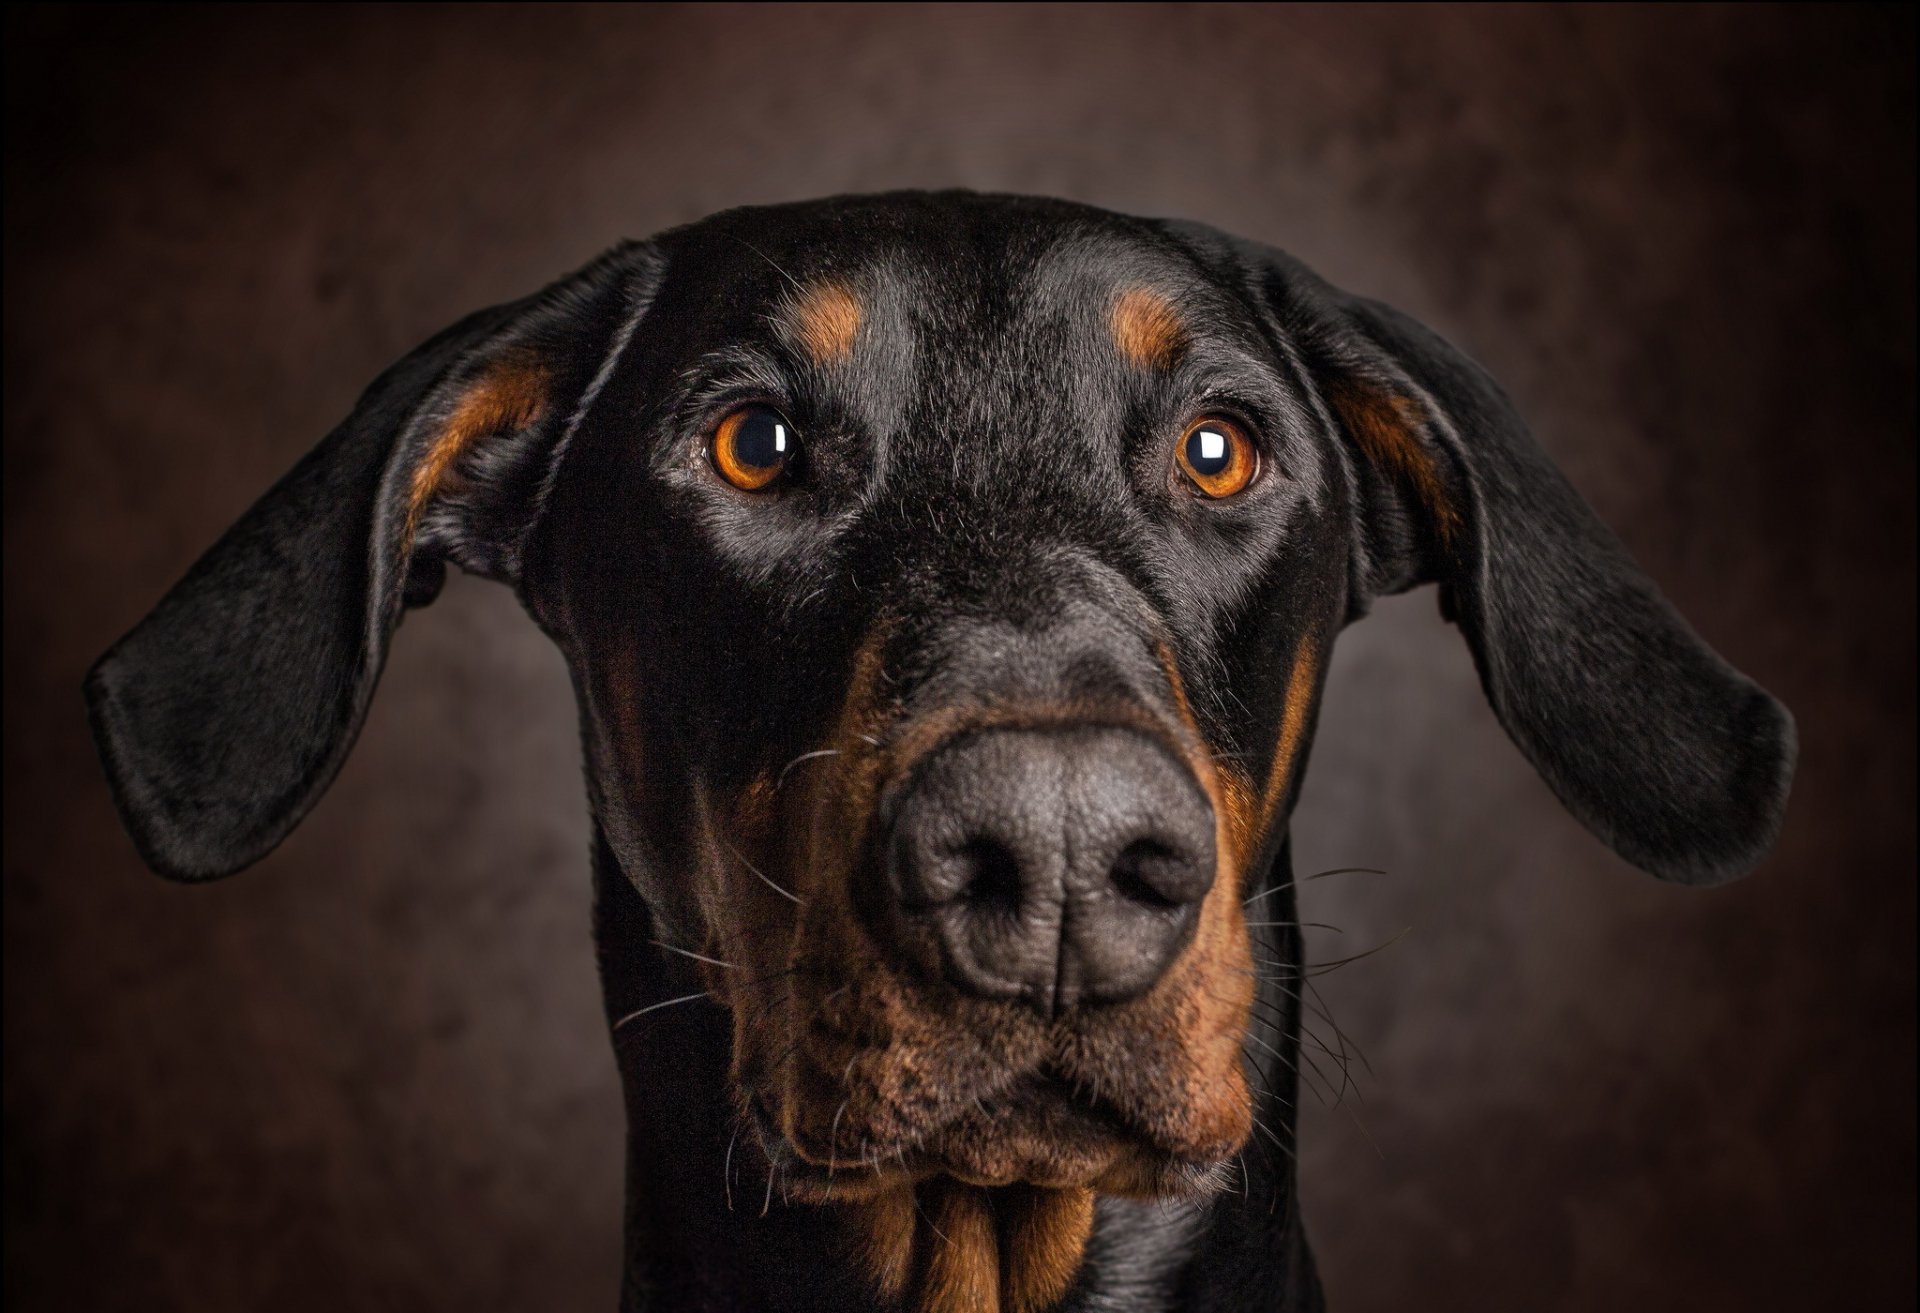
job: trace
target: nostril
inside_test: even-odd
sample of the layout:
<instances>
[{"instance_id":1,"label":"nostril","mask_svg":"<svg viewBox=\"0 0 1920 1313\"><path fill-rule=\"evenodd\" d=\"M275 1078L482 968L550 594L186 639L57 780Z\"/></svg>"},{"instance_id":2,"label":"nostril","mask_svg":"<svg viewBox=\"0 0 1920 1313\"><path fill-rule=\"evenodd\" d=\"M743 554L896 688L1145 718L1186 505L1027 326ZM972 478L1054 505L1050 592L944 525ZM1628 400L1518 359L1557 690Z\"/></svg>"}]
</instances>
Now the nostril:
<instances>
[{"instance_id":1,"label":"nostril","mask_svg":"<svg viewBox=\"0 0 1920 1313\"><path fill-rule=\"evenodd\" d=\"M1128 845L1115 860L1109 872L1109 882L1120 895L1151 910L1171 911L1185 906L1189 899L1179 896L1191 879L1188 870L1191 864L1164 843L1153 839L1139 839Z\"/></svg>"},{"instance_id":2,"label":"nostril","mask_svg":"<svg viewBox=\"0 0 1920 1313\"><path fill-rule=\"evenodd\" d=\"M954 863L960 868L959 897L974 907L1011 913L1018 912L1022 899L1020 865L1017 857L1007 845L993 839L975 838L962 845L954 854Z\"/></svg>"},{"instance_id":3,"label":"nostril","mask_svg":"<svg viewBox=\"0 0 1920 1313\"><path fill-rule=\"evenodd\" d=\"M1153 738L1131 729L1092 727L1065 729L994 729L965 735L932 751L902 783L890 826L874 927L907 968L982 998L1025 1001L1048 1013L1133 997L1153 986L1190 940L1216 873L1216 820L1210 800L1184 763Z\"/></svg>"}]
</instances>

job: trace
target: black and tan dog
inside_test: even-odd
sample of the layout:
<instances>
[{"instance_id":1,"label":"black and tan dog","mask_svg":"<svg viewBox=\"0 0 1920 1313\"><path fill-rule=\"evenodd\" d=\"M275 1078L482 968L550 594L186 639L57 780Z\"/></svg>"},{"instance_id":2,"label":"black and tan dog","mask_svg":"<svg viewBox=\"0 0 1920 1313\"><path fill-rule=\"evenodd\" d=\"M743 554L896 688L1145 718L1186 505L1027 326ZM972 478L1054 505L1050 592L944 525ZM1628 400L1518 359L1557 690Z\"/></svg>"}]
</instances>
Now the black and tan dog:
<instances>
[{"instance_id":1,"label":"black and tan dog","mask_svg":"<svg viewBox=\"0 0 1920 1313\"><path fill-rule=\"evenodd\" d=\"M1435 581L1503 725L1569 809L1623 857L1666 879L1705 884L1753 866L1774 836L1793 764L1790 717L1692 634L1538 450L1497 386L1469 360L1399 313L1330 288L1287 256L1203 229L1035 199L909 193L732 212L613 252L531 299L468 317L409 355L96 666L87 693L124 818L152 866L184 880L226 875L262 857L315 805L356 736L402 612L435 596L448 562L509 584L565 654L579 695L593 817L598 949L630 1117L627 1304L668 1309L1294 1309L1320 1305L1289 1168L1299 1001L1287 833L1332 641L1380 595ZM1258 1127L1279 1151L1241 1153Z\"/></svg>"}]
</instances>

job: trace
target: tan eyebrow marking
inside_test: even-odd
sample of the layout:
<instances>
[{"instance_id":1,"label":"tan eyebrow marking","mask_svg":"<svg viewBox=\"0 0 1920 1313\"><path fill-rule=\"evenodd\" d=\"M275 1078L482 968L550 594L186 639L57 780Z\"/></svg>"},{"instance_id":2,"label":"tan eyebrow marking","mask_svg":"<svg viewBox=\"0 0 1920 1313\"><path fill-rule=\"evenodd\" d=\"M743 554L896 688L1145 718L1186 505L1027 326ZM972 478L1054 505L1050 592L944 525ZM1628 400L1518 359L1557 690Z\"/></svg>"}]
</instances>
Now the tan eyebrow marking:
<instances>
[{"instance_id":1,"label":"tan eyebrow marking","mask_svg":"<svg viewBox=\"0 0 1920 1313\"><path fill-rule=\"evenodd\" d=\"M1450 503L1434 459L1417 435L1425 422L1418 402L1409 397L1390 393L1384 395L1362 386L1343 381L1328 388L1328 399L1369 462L1401 484L1427 511L1436 537L1443 547L1449 547L1460 526L1460 515Z\"/></svg>"},{"instance_id":2,"label":"tan eyebrow marking","mask_svg":"<svg viewBox=\"0 0 1920 1313\"><path fill-rule=\"evenodd\" d=\"M409 487L409 502L403 545L410 545L429 501L440 491L455 463L482 437L501 431L523 429L538 421L547 405L551 374L544 364L517 354L495 362L467 387L412 474Z\"/></svg>"},{"instance_id":3,"label":"tan eyebrow marking","mask_svg":"<svg viewBox=\"0 0 1920 1313\"><path fill-rule=\"evenodd\" d=\"M1166 297L1151 289L1135 287L1125 289L1115 298L1110 315L1109 328L1123 356L1138 368L1164 368L1176 362L1187 346L1187 329L1181 317Z\"/></svg>"},{"instance_id":4,"label":"tan eyebrow marking","mask_svg":"<svg viewBox=\"0 0 1920 1313\"><path fill-rule=\"evenodd\" d=\"M816 364L826 364L843 360L851 353L864 313L862 304L850 288L839 282L826 282L807 287L783 305L780 313L783 324Z\"/></svg>"}]
</instances>

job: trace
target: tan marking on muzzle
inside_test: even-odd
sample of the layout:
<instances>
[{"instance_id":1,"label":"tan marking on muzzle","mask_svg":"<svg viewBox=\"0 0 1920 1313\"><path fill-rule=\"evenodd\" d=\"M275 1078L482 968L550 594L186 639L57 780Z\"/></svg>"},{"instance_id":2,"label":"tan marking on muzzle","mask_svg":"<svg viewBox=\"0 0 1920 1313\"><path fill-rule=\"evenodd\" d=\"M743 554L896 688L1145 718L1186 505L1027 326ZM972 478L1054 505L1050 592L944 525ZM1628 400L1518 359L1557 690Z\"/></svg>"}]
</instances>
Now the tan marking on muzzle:
<instances>
[{"instance_id":1,"label":"tan marking on muzzle","mask_svg":"<svg viewBox=\"0 0 1920 1313\"><path fill-rule=\"evenodd\" d=\"M1240 769L1219 763L1193 712L1173 650L1163 641L1156 645L1156 655L1169 684L1178 717L1193 743L1183 757L1209 799L1216 818L1216 885L1226 883L1236 889L1260 835L1255 828L1256 817L1251 805L1251 788Z\"/></svg>"},{"instance_id":2,"label":"tan marking on muzzle","mask_svg":"<svg viewBox=\"0 0 1920 1313\"><path fill-rule=\"evenodd\" d=\"M795 895L780 882L786 873L779 859L781 836L772 774L757 773L724 809L714 804L704 783L694 781L691 788L701 859L708 868L694 884L707 934L706 953L736 966L731 970L698 963L698 972L712 995L734 1010L738 1021L745 1020L743 990L783 959L795 917Z\"/></svg>"},{"instance_id":3,"label":"tan marking on muzzle","mask_svg":"<svg viewBox=\"0 0 1920 1313\"><path fill-rule=\"evenodd\" d=\"M546 409L552 373L544 365L524 355L508 355L493 364L465 389L413 472L409 487L409 502L402 549L411 545L427 505L442 488L455 463L483 437L500 432L522 430L537 422Z\"/></svg>"},{"instance_id":4,"label":"tan marking on muzzle","mask_svg":"<svg viewBox=\"0 0 1920 1313\"><path fill-rule=\"evenodd\" d=\"M1311 634L1302 637L1296 649L1282 713L1280 731L1257 815L1259 833L1264 834L1275 821L1293 778L1297 754L1311 708L1317 672L1317 655Z\"/></svg>"},{"instance_id":5,"label":"tan marking on muzzle","mask_svg":"<svg viewBox=\"0 0 1920 1313\"><path fill-rule=\"evenodd\" d=\"M1097 1042L1116 1051L1136 1043L1146 1046L1186 1092L1166 1099L1155 1126L1179 1143L1230 1153L1244 1142L1251 1105L1238 1057L1251 1003L1252 968L1240 901L1245 865L1252 850L1254 786L1231 761L1217 760L1195 719L1170 650L1160 652L1180 724L1142 707L1071 702L955 705L895 728L883 668L885 626L876 624L853 657L845 702L828 745L839 753L808 784L807 901L802 928L813 927L809 952L837 964L850 989L836 989L830 1033L847 1032L848 1009L861 1001L868 1029L890 1037L882 1087L906 1070L917 1072L913 1091L941 1078L935 1058L949 1047L951 1019L919 1009L875 958L841 887L880 792L957 734L989 730L1098 724L1147 732L1187 765L1214 805L1219 866L1192 940L1161 984L1110 1022ZM916 1313L1040 1313L1059 1301L1084 1263L1100 1178L1147 1198L1179 1190L1177 1174L1147 1166L1148 1153L1117 1146L1113 1161L1090 1177L1007 1185L991 1174L972 1184L919 1167L915 1179L866 1180L849 1190L860 1174L843 1172L837 1200L862 1267L880 1296ZM784 1132L799 1147L802 1063L787 1063L776 1111ZM825 1117L841 1090L807 1090L814 1159L833 1132ZM831 1077L841 1072L845 1058L837 1050L817 1064Z\"/></svg>"}]
</instances>

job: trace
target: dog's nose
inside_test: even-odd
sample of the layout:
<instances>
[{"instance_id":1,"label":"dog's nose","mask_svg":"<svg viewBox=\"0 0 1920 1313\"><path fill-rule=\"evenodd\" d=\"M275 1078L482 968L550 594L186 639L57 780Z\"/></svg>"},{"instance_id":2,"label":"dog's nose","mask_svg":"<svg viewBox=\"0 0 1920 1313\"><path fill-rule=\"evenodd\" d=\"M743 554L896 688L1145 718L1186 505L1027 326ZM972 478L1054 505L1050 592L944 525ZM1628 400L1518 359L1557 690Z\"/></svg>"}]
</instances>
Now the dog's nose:
<instances>
[{"instance_id":1,"label":"dog's nose","mask_svg":"<svg viewBox=\"0 0 1920 1313\"><path fill-rule=\"evenodd\" d=\"M1187 943L1215 872L1213 808L1190 771L1152 738L1126 729L1081 728L1064 730L992 730L965 736L935 751L917 770L896 809L888 849L888 867L902 949L923 968L978 996L1026 999L1049 1016L1082 1004L1122 1000L1148 990Z\"/></svg>"}]
</instances>

